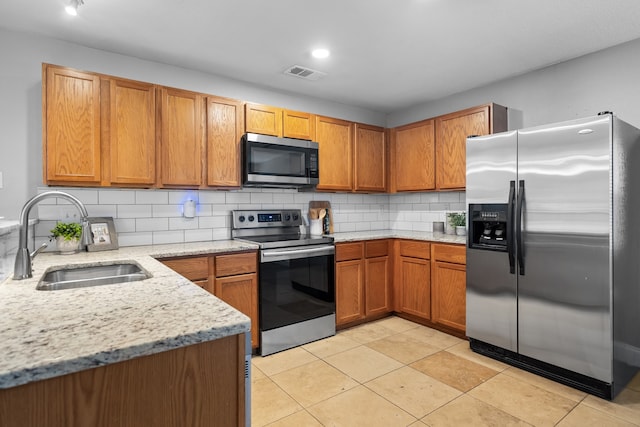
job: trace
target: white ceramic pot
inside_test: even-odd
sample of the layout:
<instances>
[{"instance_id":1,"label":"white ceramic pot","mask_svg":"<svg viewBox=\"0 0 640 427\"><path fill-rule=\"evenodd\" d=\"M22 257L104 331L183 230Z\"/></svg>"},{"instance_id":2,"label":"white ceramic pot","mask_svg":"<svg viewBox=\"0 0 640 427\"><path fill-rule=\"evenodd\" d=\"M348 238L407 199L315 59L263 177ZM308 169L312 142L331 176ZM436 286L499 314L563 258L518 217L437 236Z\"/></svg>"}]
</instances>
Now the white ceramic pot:
<instances>
[{"instance_id":1,"label":"white ceramic pot","mask_svg":"<svg viewBox=\"0 0 640 427\"><path fill-rule=\"evenodd\" d=\"M457 226L456 225L455 230L456 235L463 236L467 235L466 234L466 226Z\"/></svg>"},{"instance_id":2,"label":"white ceramic pot","mask_svg":"<svg viewBox=\"0 0 640 427\"><path fill-rule=\"evenodd\" d=\"M68 254L76 252L79 248L80 244L80 240L78 239L65 240L64 237L58 236L56 239L56 245L61 254Z\"/></svg>"},{"instance_id":3,"label":"white ceramic pot","mask_svg":"<svg viewBox=\"0 0 640 427\"><path fill-rule=\"evenodd\" d=\"M322 228L322 220L320 219L311 219L310 222L310 234L313 236L321 236L323 231Z\"/></svg>"}]
</instances>

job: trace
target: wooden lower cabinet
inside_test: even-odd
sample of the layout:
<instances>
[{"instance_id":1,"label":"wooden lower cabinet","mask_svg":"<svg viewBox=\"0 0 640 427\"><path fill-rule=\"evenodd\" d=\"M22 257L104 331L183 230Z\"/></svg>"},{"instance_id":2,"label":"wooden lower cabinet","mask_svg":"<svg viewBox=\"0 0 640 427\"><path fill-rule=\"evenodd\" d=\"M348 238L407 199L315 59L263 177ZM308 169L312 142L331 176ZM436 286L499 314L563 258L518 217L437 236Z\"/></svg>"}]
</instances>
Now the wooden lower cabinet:
<instances>
[{"instance_id":1,"label":"wooden lower cabinet","mask_svg":"<svg viewBox=\"0 0 640 427\"><path fill-rule=\"evenodd\" d=\"M458 245L433 244L432 252L432 321L464 333L466 329L466 247Z\"/></svg>"},{"instance_id":2,"label":"wooden lower cabinet","mask_svg":"<svg viewBox=\"0 0 640 427\"><path fill-rule=\"evenodd\" d=\"M336 277L336 325L342 325L359 320L364 317L364 303L363 299L364 289L364 272L363 263L361 259L352 260L337 262L335 271Z\"/></svg>"},{"instance_id":3,"label":"wooden lower cabinet","mask_svg":"<svg viewBox=\"0 0 640 427\"><path fill-rule=\"evenodd\" d=\"M251 321L252 348L257 348L259 344L258 284L257 265L257 252L250 252L197 256L193 256L165 259L159 260L165 265L197 284L249 317Z\"/></svg>"},{"instance_id":4,"label":"wooden lower cabinet","mask_svg":"<svg viewBox=\"0 0 640 427\"><path fill-rule=\"evenodd\" d=\"M389 239L360 242L340 243L336 245L336 326L342 326L365 320L370 320L384 316L392 311L390 280Z\"/></svg>"},{"instance_id":5,"label":"wooden lower cabinet","mask_svg":"<svg viewBox=\"0 0 640 427\"><path fill-rule=\"evenodd\" d=\"M126 427L151 426L245 426L245 392L244 333L211 341L171 350L6 389L0 389L0 424L4 426L95 427L119 426Z\"/></svg>"},{"instance_id":6,"label":"wooden lower cabinet","mask_svg":"<svg viewBox=\"0 0 640 427\"><path fill-rule=\"evenodd\" d=\"M396 264L394 278L395 312L405 313L423 320L431 320L431 283L430 246L429 242L401 239L394 243Z\"/></svg>"},{"instance_id":7,"label":"wooden lower cabinet","mask_svg":"<svg viewBox=\"0 0 640 427\"><path fill-rule=\"evenodd\" d=\"M254 348L259 345L258 314L258 284L257 273L249 273L240 275L224 277L215 279L215 290L214 294L219 298L251 318L252 324L251 336L252 344Z\"/></svg>"},{"instance_id":8,"label":"wooden lower cabinet","mask_svg":"<svg viewBox=\"0 0 640 427\"><path fill-rule=\"evenodd\" d=\"M396 257L396 265L394 273L394 289L395 301L394 310L416 321L423 321L426 325L439 328L446 332L463 337L466 330L466 249L464 245L432 243L410 240L400 240L395 243Z\"/></svg>"}]
</instances>

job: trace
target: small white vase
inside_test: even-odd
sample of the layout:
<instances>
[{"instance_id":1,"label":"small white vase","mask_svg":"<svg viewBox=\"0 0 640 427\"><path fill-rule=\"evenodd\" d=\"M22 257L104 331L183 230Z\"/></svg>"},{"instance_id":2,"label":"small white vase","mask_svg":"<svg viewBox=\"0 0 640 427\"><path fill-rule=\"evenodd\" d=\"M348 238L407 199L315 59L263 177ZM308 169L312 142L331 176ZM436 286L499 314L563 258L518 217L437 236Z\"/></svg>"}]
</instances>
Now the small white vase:
<instances>
[{"instance_id":1,"label":"small white vase","mask_svg":"<svg viewBox=\"0 0 640 427\"><path fill-rule=\"evenodd\" d=\"M65 240L61 235L56 238L56 245L61 254L71 254L78 251L80 244L80 240L78 239Z\"/></svg>"},{"instance_id":2,"label":"small white vase","mask_svg":"<svg viewBox=\"0 0 640 427\"><path fill-rule=\"evenodd\" d=\"M466 226L457 226L456 225L455 230L456 235L461 236L466 236Z\"/></svg>"}]
</instances>

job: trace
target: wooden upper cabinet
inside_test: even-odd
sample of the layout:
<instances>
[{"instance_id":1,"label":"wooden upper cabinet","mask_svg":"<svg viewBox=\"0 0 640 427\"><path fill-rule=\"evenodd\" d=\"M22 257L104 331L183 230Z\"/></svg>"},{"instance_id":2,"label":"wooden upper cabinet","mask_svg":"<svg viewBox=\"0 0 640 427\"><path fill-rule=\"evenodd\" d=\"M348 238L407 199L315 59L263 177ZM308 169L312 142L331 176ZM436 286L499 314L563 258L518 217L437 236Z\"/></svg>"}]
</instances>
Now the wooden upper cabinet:
<instances>
[{"instance_id":1,"label":"wooden upper cabinet","mask_svg":"<svg viewBox=\"0 0 640 427\"><path fill-rule=\"evenodd\" d=\"M245 126L246 132L270 135L282 137L282 110L281 108L258 104L250 103L245 103Z\"/></svg>"},{"instance_id":2,"label":"wooden upper cabinet","mask_svg":"<svg viewBox=\"0 0 640 427\"><path fill-rule=\"evenodd\" d=\"M159 185L164 186L199 186L202 181L203 118L202 113L203 98L200 94L176 89L163 87L160 91L160 103L159 114L161 125L161 130L159 134L160 168Z\"/></svg>"},{"instance_id":3,"label":"wooden upper cabinet","mask_svg":"<svg viewBox=\"0 0 640 427\"><path fill-rule=\"evenodd\" d=\"M284 109L283 112L283 136L285 137L308 140L314 140L316 136L314 115L308 113L289 110Z\"/></svg>"},{"instance_id":4,"label":"wooden upper cabinet","mask_svg":"<svg viewBox=\"0 0 640 427\"><path fill-rule=\"evenodd\" d=\"M316 139L319 145L319 168L320 182L317 186L317 190L342 190L351 191L353 187L352 159L353 141L353 129L354 125L352 122L320 116L316 116Z\"/></svg>"},{"instance_id":5,"label":"wooden upper cabinet","mask_svg":"<svg viewBox=\"0 0 640 427\"><path fill-rule=\"evenodd\" d=\"M387 153L386 140L384 128L359 124L355 124L354 167L354 191L377 192L384 192L386 189L386 171L387 167L386 163Z\"/></svg>"},{"instance_id":6,"label":"wooden upper cabinet","mask_svg":"<svg viewBox=\"0 0 640 427\"><path fill-rule=\"evenodd\" d=\"M286 137L299 139L312 140L315 138L315 123L313 114L303 112L288 110L277 107L251 103L245 104L245 126L246 132L258 133L280 137Z\"/></svg>"},{"instance_id":7,"label":"wooden upper cabinet","mask_svg":"<svg viewBox=\"0 0 640 427\"><path fill-rule=\"evenodd\" d=\"M154 185L156 177L156 140L156 101L155 94L156 86L151 84L117 79L106 79L102 82L108 86L108 95L102 98L109 102L104 111L110 111L107 117L109 133L105 140L105 158L109 161L105 168L108 173L107 184L129 184Z\"/></svg>"},{"instance_id":8,"label":"wooden upper cabinet","mask_svg":"<svg viewBox=\"0 0 640 427\"><path fill-rule=\"evenodd\" d=\"M242 102L234 100L216 97L207 97L207 185L225 187L241 187L241 139L244 127Z\"/></svg>"},{"instance_id":9,"label":"wooden upper cabinet","mask_svg":"<svg viewBox=\"0 0 640 427\"><path fill-rule=\"evenodd\" d=\"M466 185L466 140L469 135L485 135L507 130L507 123L506 108L495 104L487 104L435 118L436 130L436 141L437 177L436 188L441 189L464 189Z\"/></svg>"},{"instance_id":10,"label":"wooden upper cabinet","mask_svg":"<svg viewBox=\"0 0 640 427\"><path fill-rule=\"evenodd\" d=\"M391 143L390 158L391 164L390 191L415 191L434 190L436 185L435 176L435 127L433 119L423 121L400 127L391 130Z\"/></svg>"},{"instance_id":11,"label":"wooden upper cabinet","mask_svg":"<svg viewBox=\"0 0 640 427\"><path fill-rule=\"evenodd\" d=\"M101 127L100 78L97 74L86 73L43 63L43 169L44 181L49 184L64 183L98 185L101 180Z\"/></svg>"}]
</instances>

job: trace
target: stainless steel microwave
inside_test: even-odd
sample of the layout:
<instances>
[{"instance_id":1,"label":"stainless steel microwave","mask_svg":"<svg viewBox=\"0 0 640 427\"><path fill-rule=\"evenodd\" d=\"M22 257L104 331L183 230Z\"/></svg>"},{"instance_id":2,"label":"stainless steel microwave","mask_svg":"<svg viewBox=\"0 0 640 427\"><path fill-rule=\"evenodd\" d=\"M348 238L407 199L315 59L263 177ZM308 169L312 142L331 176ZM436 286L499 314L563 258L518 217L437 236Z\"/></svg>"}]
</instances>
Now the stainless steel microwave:
<instances>
[{"instance_id":1,"label":"stainless steel microwave","mask_svg":"<svg viewBox=\"0 0 640 427\"><path fill-rule=\"evenodd\" d=\"M319 181L318 154L318 143L310 141L288 138L282 138L252 133L247 133L242 137L243 153L243 185L249 187L273 187L296 188L313 187L317 185Z\"/></svg>"}]
</instances>

